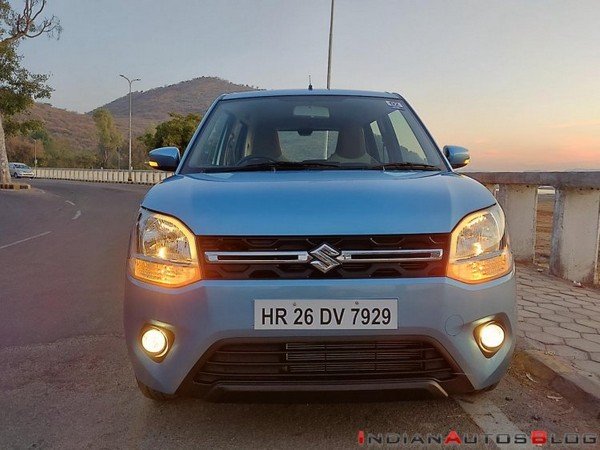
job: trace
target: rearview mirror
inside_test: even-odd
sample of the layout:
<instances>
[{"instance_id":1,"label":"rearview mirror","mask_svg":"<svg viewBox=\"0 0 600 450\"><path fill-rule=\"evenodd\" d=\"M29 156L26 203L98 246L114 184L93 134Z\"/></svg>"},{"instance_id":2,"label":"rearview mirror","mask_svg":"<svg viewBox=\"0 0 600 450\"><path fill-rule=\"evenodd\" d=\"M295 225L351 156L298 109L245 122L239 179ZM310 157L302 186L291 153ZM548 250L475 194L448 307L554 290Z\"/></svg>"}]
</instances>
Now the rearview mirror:
<instances>
[{"instance_id":1,"label":"rearview mirror","mask_svg":"<svg viewBox=\"0 0 600 450\"><path fill-rule=\"evenodd\" d=\"M466 148L458 146L448 145L443 148L446 157L453 168L458 168L466 166L470 161L470 157L469 152Z\"/></svg>"},{"instance_id":2,"label":"rearview mirror","mask_svg":"<svg viewBox=\"0 0 600 450\"><path fill-rule=\"evenodd\" d=\"M153 150L149 152L149 164L153 169L167 171L171 172L176 170L179 164L180 160L180 155L178 147L162 147Z\"/></svg>"}]
</instances>

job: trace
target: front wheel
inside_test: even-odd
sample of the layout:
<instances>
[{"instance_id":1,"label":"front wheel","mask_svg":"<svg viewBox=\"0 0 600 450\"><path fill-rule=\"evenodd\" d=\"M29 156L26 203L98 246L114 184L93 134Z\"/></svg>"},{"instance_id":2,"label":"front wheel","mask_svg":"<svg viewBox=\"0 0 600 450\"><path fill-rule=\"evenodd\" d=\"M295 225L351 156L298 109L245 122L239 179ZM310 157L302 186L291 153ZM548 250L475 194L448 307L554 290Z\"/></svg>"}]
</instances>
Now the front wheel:
<instances>
[{"instance_id":1,"label":"front wheel","mask_svg":"<svg viewBox=\"0 0 600 450\"><path fill-rule=\"evenodd\" d=\"M173 400L178 396L175 394L166 394L155 390L149 387L140 381L136 379L138 387L142 394L146 397L155 401L162 402Z\"/></svg>"}]
</instances>

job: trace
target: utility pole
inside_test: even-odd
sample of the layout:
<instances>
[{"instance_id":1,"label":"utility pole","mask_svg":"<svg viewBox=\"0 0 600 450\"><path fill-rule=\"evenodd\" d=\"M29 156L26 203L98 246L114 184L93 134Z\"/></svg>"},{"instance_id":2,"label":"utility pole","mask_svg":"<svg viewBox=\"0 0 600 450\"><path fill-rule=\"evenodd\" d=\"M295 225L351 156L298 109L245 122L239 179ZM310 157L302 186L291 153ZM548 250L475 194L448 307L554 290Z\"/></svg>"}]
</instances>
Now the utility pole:
<instances>
[{"instance_id":1,"label":"utility pole","mask_svg":"<svg viewBox=\"0 0 600 450\"><path fill-rule=\"evenodd\" d=\"M326 85L327 89L330 89L331 71L332 46L333 30L334 5L334 0L331 0L330 24L329 29L329 35L328 56L327 79L327 83Z\"/></svg>"},{"instance_id":2,"label":"utility pole","mask_svg":"<svg viewBox=\"0 0 600 450\"><path fill-rule=\"evenodd\" d=\"M128 181L132 181L132 83L142 80L138 78L134 79L131 79L120 73L120 77L124 78L128 82L129 86L129 153L128 176Z\"/></svg>"}]
</instances>

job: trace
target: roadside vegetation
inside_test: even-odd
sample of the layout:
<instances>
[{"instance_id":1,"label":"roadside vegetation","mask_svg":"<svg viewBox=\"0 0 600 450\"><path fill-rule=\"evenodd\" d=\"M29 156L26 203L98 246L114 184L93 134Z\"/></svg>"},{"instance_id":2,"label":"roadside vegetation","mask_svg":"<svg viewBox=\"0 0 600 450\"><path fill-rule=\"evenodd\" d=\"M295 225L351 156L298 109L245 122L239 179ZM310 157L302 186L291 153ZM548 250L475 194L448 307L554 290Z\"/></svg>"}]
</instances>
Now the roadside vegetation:
<instances>
[{"instance_id":1,"label":"roadside vegetation","mask_svg":"<svg viewBox=\"0 0 600 450\"><path fill-rule=\"evenodd\" d=\"M52 89L47 85L48 76L43 74L34 74L21 66L22 56L18 51L18 47L21 41L45 35L58 38L62 29L59 20L55 16L47 17L42 15L48 0L24 0L22 10L15 10L8 0L0 0L0 184L7 184L11 182L6 147L6 133L20 133L36 126L32 123L18 123L11 119L17 114L25 110L32 105L35 99L49 98Z\"/></svg>"}]
</instances>

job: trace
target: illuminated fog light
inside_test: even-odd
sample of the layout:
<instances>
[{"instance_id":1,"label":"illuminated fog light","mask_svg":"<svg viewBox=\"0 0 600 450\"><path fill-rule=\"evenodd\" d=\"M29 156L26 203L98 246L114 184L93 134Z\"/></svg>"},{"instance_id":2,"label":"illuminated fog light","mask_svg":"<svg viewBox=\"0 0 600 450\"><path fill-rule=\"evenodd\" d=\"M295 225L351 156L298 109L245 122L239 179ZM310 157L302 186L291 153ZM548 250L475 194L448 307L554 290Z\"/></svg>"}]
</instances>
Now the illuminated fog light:
<instances>
[{"instance_id":1,"label":"illuminated fog light","mask_svg":"<svg viewBox=\"0 0 600 450\"><path fill-rule=\"evenodd\" d=\"M505 339L505 333L503 328L498 324L494 322L489 323L484 325L479 329L479 340L481 347L485 350L489 352L493 352L499 349L499 348L503 343Z\"/></svg>"},{"instance_id":2,"label":"illuminated fog light","mask_svg":"<svg viewBox=\"0 0 600 450\"><path fill-rule=\"evenodd\" d=\"M151 356L155 358L160 358L166 354L169 346L169 341L164 331L156 327L149 327L142 333L141 340L142 348Z\"/></svg>"}]
</instances>

